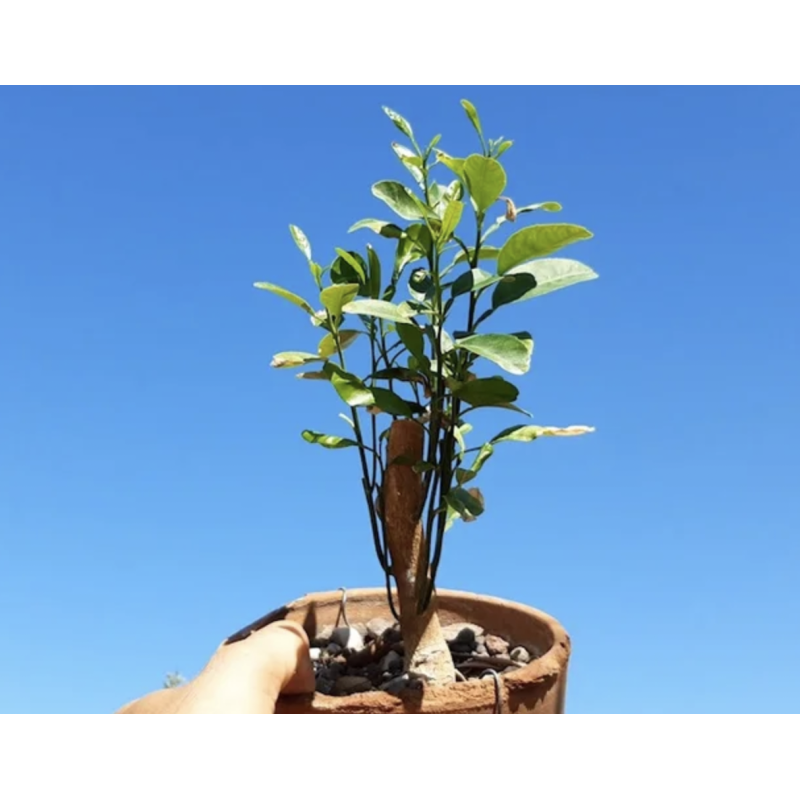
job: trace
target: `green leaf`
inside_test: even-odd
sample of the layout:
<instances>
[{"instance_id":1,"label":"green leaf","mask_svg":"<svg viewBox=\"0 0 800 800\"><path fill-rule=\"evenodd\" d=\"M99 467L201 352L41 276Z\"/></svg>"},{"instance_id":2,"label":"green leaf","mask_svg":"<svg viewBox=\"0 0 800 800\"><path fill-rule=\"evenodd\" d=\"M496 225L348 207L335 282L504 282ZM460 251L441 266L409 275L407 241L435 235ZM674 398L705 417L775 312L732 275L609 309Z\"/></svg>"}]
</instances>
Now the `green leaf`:
<instances>
[{"instance_id":1,"label":"green leaf","mask_svg":"<svg viewBox=\"0 0 800 800\"><path fill-rule=\"evenodd\" d=\"M400 339L407 349L410 354L419 360L425 358L424 343L424 336L422 330L415 324L410 323L406 324L398 324L396 331Z\"/></svg>"},{"instance_id":2,"label":"green leaf","mask_svg":"<svg viewBox=\"0 0 800 800\"><path fill-rule=\"evenodd\" d=\"M409 292L414 300L421 303L431 299L435 293L435 286L428 270L420 268L413 271L409 279Z\"/></svg>"},{"instance_id":3,"label":"green leaf","mask_svg":"<svg viewBox=\"0 0 800 800\"><path fill-rule=\"evenodd\" d=\"M371 245L367 245L367 250L369 270L369 296L374 299L378 298L380 294L382 278L381 271L381 264L377 254Z\"/></svg>"},{"instance_id":4,"label":"green leaf","mask_svg":"<svg viewBox=\"0 0 800 800\"><path fill-rule=\"evenodd\" d=\"M563 223L555 223L529 226L512 234L502 247L498 257L498 274L504 274L514 267L534 258L550 254L574 242L592 238L591 232L581 226Z\"/></svg>"},{"instance_id":5,"label":"green leaf","mask_svg":"<svg viewBox=\"0 0 800 800\"><path fill-rule=\"evenodd\" d=\"M448 505L466 521L473 519L481 515L484 510L484 505L482 496L475 490L471 491L460 487L456 487L448 492L445 498Z\"/></svg>"},{"instance_id":6,"label":"green leaf","mask_svg":"<svg viewBox=\"0 0 800 800\"><path fill-rule=\"evenodd\" d=\"M329 333L320 342L318 346L318 354L320 358L325 359L332 357L337 351L335 337ZM361 333L361 331L348 329L343 329L338 333L342 350L346 349Z\"/></svg>"},{"instance_id":7,"label":"green leaf","mask_svg":"<svg viewBox=\"0 0 800 800\"><path fill-rule=\"evenodd\" d=\"M436 134L433 138L426 149L425 154L426 152L426 157L431 153L433 149L438 143L441 140L442 136L441 134Z\"/></svg>"},{"instance_id":8,"label":"green leaf","mask_svg":"<svg viewBox=\"0 0 800 800\"><path fill-rule=\"evenodd\" d=\"M461 454L466 450L466 446L464 438L465 434L472 430L472 427L468 422L453 428L454 437L459 446Z\"/></svg>"},{"instance_id":9,"label":"green leaf","mask_svg":"<svg viewBox=\"0 0 800 800\"><path fill-rule=\"evenodd\" d=\"M504 169L496 160L479 155L471 155L466 159L463 170L468 189L480 212L484 212L495 203L504 190L507 181Z\"/></svg>"},{"instance_id":10,"label":"green leaf","mask_svg":"<svg viewBox=\"0 0 800 800\"><path fill-rule=\"evenodd\" d=\"M464 207L463 203L456 201L451 201L447 206L443 216L442 227L439 237L439 242L443 244L447 242L456 229L461 219Z\"/></svg>"},{"instance_id":11,"label":"green leaf","mask_svg":"<svg viewBox=\"0 0 800 800\"><path fill-rule=\"evenodd\" d=\"M374 184L372 188L372 194L387 204L400 217L407 220L418 220L424 216L418 204L418 201L410 190L398 182L386 180Z\"/></svg>"},{"instance_id":12,"label":"green leaf","mask_svg":"<svg viewBox=\"0 0 800 800\"><path fill-rule=\"evenodd\" d=\"M320 295L320 299L323 305L332 316L337 317L342 313L343 307L356 297L360 288L358 284L336 284L323 289Z\"/></svg>"},{"instance_id":13,"label":"green leaf","mask_svg":"<svg viewBox=\"0 0 800 800\"><path fill-rule=\"evenodd\" d=\"M342 400L351 406L370 406L375 404L373 394L358 377L343 370L332 362L328 361L324 365L323 370L330 380Z\"/></svg>"},{"instance_id":14,"label":"green leaf","mask_svg":"<svg viewBox=\"0 0 800 800\"><path fill-rule=\"evenodd\" d=\"M491 246L482 246L478 253L478 260L493 260L497 258L500 252L500 248ZM453 263L455 265L466 262L471 262L474 256L474 248L468 248L469 256L461 250Z\"/></svg>"},{"instance_id":15,"label":"green leaf","mask_svg":"<svg viewBox=\"0 0 800 800\"><path fill-rule=\"evenodd\" d=\"M413 140L413 131L408 121L398 113L386 106L383 106L383 111L402 133L404 133L408 138Z\"/></svg>"},{"instance_id":16,"label":"green leaf","mask_svg":"<svg viewBox=\"0 0 800 800\"><path fill-rule=\"evenodd\" d=\"M394 416L409 417L413 415L413 411L409 403L390 390L378 387L373 387L372 390L375 405L382 411Z\"/></svg>"},{"instance_id":17,"label":"green leaf","mask_svg":"<svg viewBox=\"0 0 800 800\"><path fill-rule=\"evenodd\" d=\"M507 273L503 276L498 276L500 280L492 296L492 309L494 310L504 305L515 302L520 299L536 287L536 280L531 274L512 274L513 270Z\"/></svg>"},{"instance_id":18,"label":"green leaf","mask_svg":"<svg viewBox=\"0 0 800 800\"><path fill-rule=\"evenodd\" d=\"M328 449L341 449L349 447L358 446L358 443L354 440L337 436L325 434L305 429L302 433L302 438L307 442L320 445Z\"/></svg>"},{"instance_id":19,"label":"green leaf","mask_svg":"<svg viewBox=\"0 0 800 800\"><path fill-rule=\"evenodd\" d=\"M357 222L348 229L348 233L354 232L360 229L366 228L386 238L400 239L403 235L403 230L395 224L370 218L366 218Z\"/></svg>"},{"instance_id":20,"label":"green leaf","mask_svg":"<svg viewBox=\"0 0 800 800\"><path fill-rule=\"evenodd\" d=\"M362 264L356 259L355 255L340 248L335 248L335 251L339 257L343 259L355 272L362 283L366 283L366 275Z\"/></svg>"},{"instance_id":21,"label":"green leaf","mask_svg":"<svg viewBox=\"0 0 800 800\"><path fill-rule=\"evenodd\" d=\"M375 380L397 380L414 383L422 383L423 379L418 371L410 368L396 367L391 367L378 370L369 377Z\"/></svg>"},{"instance_id":22,"label":"green leaf","mask_svg":"<svg viewBox=\"0 0 800 800\"><path fill-rule=\"evenodd\" d=\"M457 469L456 474L457 480L459 484L464 484L474 479L480 471L485 462L493 455L494 451L492 444L486 442L480 449L472 465L469 469Z\"/></svg>"},{"instance_id":23,"label":"green leaf","mask_svg":"<svg viewBox=\"0 0 800 800\"><path fill-rule=\"evenodd\" d=\"M346 304L343 309L344 313L362 315L374 317L402 323L408 322L413 316L413 311L403 304L398 305L382 300L368 299L370 300L354 300Z\"/></svg>"},{"instance_id":24,"label":"green leaf","mask_svg":"<svg viewBox=\"0 0 800 800\"><path fill-rule=\"evenodd\" d=\"M275 354L270 365L275 368L291 368L322 360L319 355L315 354L298 351L288 351Z\"/></svg>"},{"instance_id":25,"label":"green leaf","mask_svg":"<svg viewBox=\"0 0 800 800\"><path fill-rule=\"evenodd\" d=\"M322 280L323 270L321 266L312 260L309 260L309 267L315 282L318 288L322 289Z\"/></svg>"},{"instance_id":26,"label":"green leaf","mask_svg":"<svg viewBox=\"0 0 800 800\"><path fill-rule=\"evenodd\" d=\"M531 355L533 350L533 340L528 333L511 334L478 334L456 339L455 344L460 348L489 359L511 374L521 375L529 371Z\"/></svg>"},{"instance_id":27,"label":"green leaf","mask_svg":"<svg viewBox=\"0 0 800 800\"><path fill-rule=\"evenodd\" d=\"M461 104L480 138L483 142L483 135L480 121L477 110L471 102L465 99L461 100Z\"/></svg>"},{"instance_id":28,"label":"green leaf","mask_svg":"<svg viewBox=\"0 0 800 800\"><path fill-rule=\"evenodd\" d=\"M480 378L460 384L455 385L452 391L455 396L475 407L493 406L513 403L519 395L519 389L501 377L490 377L488 378Z\"/></svg>"},{"instance_id":29,"label":"green leaf","mask_svg":"<svg viewBox=\"0 0 800 800\"><path fill-rule=\"evenodd\" d=\"M392 148L401 162L408 170L414 179L419 184L424 184L424 177L421 168L423 162L421 158L408 148L396 143L392 143Z\"/></svg>"},{"instance_id":30,"label":"green leaf","mask_svg":"<svg viewBox=\"0 0 800 800\"><path fill-rule=\"evenodd\" d=\"M595 279L599 276L589 267L575 260L558 258L550 258L538 260L512 268L506 273L506 277L514 277L515 281L507 286L505 281L498 284L493 294L492 303L495 308L508 303L518 302L549 293L579 283Z\"/></svg>"},{"instance_id":31,"label":"green leaf","mask_svg":"<svg viewBox=\"0 0 800 800\"><path fill-rule=\"evenodd\" d=\"M259 282L254 284L255 288L269 291L285 299L294 304L313 316L315 312L309 303L299 296L279 286L266 282Z\"/></svg>"},{"instance_id":32,"label":"green leaf","mask_svg":"<svg viewBox=\"0 0 800 800\"><path fill-rule=\"evenodd\" d=\"M455 158L452 157L442 151L437 150L437 161L443 164L453 172L460 178L462 178L465 161L465 159Z\"/></svg>"},{"instance_id":33,"label":"green leaf","mask_svg":"<svg viewBox=\"0 0 800 800\"><path fill-rule=\"evenodd\" d=\"M491 440L492 444L514 441L527 443L544 436L569 437L594 432L595 428L587 426L571 426L564 428L527 425L516 425L503 430Z\"/></svg>"},{"instance_id":34,"label":"green leaf","mask_svg":"<svg viewBox=\"0 0 800 800\"><path fill-rule=\"evenodd\" d=\"M453 298L472 291L478 291L499 281L502 280L502 276L493 275L480 269L471 269L458 277L453 283L451 289L451 294Z\"/></svg>"},{"instance_id":35,"label":"green leaf","mask_svg":"<svg viewBox=\"0 0 800 800\"><path fill-rule=\"evenodd\" d=\"M499 144L496 155L498 158L504 154L513 144L513 142L509 140L510 141L505 141Z\"/></svg>"},{"instance_id":36,"label":"green leaf","mask_svg":"<svg viewBox=\"0 0 800 800\"><path fill-rule=\"evenodd\" d=\"M310 262L312 258L312 253L310 243L308 239L300 228L294 225L289 225L290 232L296 245Z\"/></svg>"}]
</instances>

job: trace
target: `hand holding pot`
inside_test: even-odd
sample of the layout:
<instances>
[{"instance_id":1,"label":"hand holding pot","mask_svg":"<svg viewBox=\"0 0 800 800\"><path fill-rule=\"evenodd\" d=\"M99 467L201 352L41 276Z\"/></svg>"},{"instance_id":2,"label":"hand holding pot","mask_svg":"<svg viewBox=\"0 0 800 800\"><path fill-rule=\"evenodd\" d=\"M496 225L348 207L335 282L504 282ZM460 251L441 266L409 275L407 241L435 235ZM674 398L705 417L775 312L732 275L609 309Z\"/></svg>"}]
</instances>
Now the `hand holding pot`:
<instances>
[{"instance_id":1,"label":"hand holding pot","mask_svg":"<svg viewBox=\"0 0 800 800\"><path fill-rule=\"evenodd\" d=\"M301 626L290 621L278 621L233 644L220 646L201 673L189 683L178 687L156 691L123 707L116 713L219 713L230 714L245 713L268 714L274 713L276 702L280 694L300 694L313 692L315 685L313 669L310 659L308 638Z\"/></svg>"}]
</instances>

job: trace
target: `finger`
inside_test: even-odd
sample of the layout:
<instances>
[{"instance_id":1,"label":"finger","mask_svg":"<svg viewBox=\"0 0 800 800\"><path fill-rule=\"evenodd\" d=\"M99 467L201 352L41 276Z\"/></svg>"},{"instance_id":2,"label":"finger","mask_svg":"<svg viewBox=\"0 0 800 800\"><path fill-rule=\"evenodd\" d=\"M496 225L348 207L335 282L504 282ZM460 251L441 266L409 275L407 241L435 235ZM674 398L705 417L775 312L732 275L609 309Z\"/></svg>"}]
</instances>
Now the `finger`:
<instances>
[{"instance_id":1,"label":"finger","mask_svg":"<svg viewBox=\"0 0 800 800\"><path fill-rule=\"evenodd\" d=\"M278 621L254 633L245 640L223 647L225 658L237 661L249 672L255 673L258 680L268 683L271 689L276 690L276 694L293 694L313 692L315 684L313 668L309 654L309 642L306 633L299 624L289 621Z\"/></svg>"}]
</instances>

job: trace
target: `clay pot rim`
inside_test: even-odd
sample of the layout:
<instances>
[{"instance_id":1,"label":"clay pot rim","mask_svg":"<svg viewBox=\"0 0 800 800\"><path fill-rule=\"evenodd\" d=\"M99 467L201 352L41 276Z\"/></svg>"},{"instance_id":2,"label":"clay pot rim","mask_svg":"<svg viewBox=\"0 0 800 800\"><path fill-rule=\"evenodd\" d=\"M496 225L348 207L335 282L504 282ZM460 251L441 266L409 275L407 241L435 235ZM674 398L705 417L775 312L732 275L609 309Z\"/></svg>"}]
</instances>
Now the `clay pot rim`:
<instances>
[{"instance_id":1,"label":"clay pot rim","mask_svg":"<svg viewBox=\"0 0 800 800\"><path fill-rule=\"evenodd\" d=\"M501 676L507 690L514 691L549 679L565 671L571 651L570 639L564 627L552 616L531 606L494 596L456 590L437 589L438 601L452 600L497 605L536 620L540 624L547 628L552 637L551 647L530 663L510 673ZM337 697L318 693L290 698L283 698L278 702L290 713L293 706L310 704L321 711L332 713L352 711L355 706L371 706L378 707L398 703L398 696L378 690ZM477 694L485 694L486 682L470 680L441 687L424 687L425 704L446 705L458 703L459 699L477 698ZM339 601L342 590L310 593L284 606L286 614L297 611L314 603L328 606ZM386 589L382 587L347 589L348 604L361 599L367 601L386 596ZM406 694L414 694L414 690L409 690Z\"/></svg>"}]
</instances>

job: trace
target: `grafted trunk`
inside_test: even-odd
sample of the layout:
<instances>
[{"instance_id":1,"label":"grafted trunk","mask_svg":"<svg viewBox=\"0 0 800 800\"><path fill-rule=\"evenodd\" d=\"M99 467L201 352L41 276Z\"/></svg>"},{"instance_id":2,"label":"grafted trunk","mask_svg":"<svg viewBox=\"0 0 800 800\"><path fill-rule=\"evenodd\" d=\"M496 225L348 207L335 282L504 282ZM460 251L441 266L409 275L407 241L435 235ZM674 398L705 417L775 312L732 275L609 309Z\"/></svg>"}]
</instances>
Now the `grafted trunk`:
<instances>
[{"instance_id":1,"label":"grafted trunk","mask_svg":"<svg viewBox=\"0 0 800 800\"><path fill-rule=\"evenodd\" d=\"M423 497L423 485L421 476L413 470L412 464L424 460L424 428L415 420L397 420L391 425L387 448L387 465L383 488L383 510L387 541L398 592L400 621L405 650L405 670L423 677L431 684L446 684L455 681L455 671L452 657L443 635L437 613L435 594L427 610L421 615L417 615L417 604L420 593L424 590L425 568L424 552L425 533L419 520L419 512ZM391 463L401 455L409 463L395 464Z\"/></svg>"}]
</instances>

